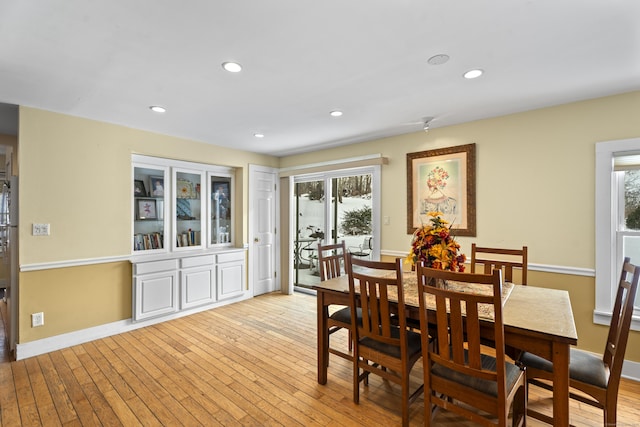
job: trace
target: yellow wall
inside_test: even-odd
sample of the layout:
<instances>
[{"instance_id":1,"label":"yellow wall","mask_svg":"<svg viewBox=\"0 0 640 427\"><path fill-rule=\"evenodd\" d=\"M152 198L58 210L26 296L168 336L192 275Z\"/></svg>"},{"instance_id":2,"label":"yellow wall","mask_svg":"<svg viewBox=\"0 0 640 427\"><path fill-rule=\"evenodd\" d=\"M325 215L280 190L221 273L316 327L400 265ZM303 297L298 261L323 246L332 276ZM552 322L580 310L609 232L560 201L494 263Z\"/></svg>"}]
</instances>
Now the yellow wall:
<instances>
[{"instance_id":1,"label":"yellow wall","mask_svg":"<svg viewBox=\"0 0 640 427\"><path fill-rule=\"evenodd\" d=\"M131 180L130 157L133 153L239 167L238 186L242 191L241 210L236 218L242 231L238 244L247 241L247 167L249 163L286 167L377 153L389 158L389 164L382 167L382 216L390 216L390 224L381 226L381 249L387 253L406 253L411 238L406 233L406 153L472 143L477 143L477 237L459 237L463 252L469 254L471 241L488 245L513 246L529 245L530 263L572 268L594 269L594 148L596 142L639 136L640 92L629 93L442 128L279 159L28 108L20 109L19 153L21 194L20 231L20 263L24 265L71 260L129 255L130 251L131 215ZM21 273L19 343L124 319L130 317L131 282L128 262ZM532 271L529 278L530 284L569 290L579 335L579 347L600 353L607 327L591 324L594 301L594 278ZM29 229L34 221L51 223L51 237L32 237ZM640 333L633 332L626 357L640 363ZM36 311L45 311L45 328L31 328L29 314Z\"/></svg>"},{"instance_id":2,"label":"yellow wall","mask_svg":"<svg viewBox=\"0 0 640 427\"><path fill-rule=\"evenodd\" d=\"M281 168L377 153L389 158L389 164L382 167L382 217L390 216L390 224L381 226L381 250L391 255L407 253L411 237L407 232L406 153L476 143L476 157L477 237L458 237L463 252L469 256L471 243L478 242L483 245L508 247L529 246L529 263L571 268L595 269L594 191L595 187L595 143L602 141L639 137L640 133L640 91L473 122L421 132L288 157L281 159ZM602 353L607 327L592 323L595 293L595 279L591 277L533 272L529 276L530 285L552 287L569 291L579 336L579 347L598 353ZM640 362L640 332L632 332L627 353L627 359Z\"/></svg>"},{"instance_id":3,"label":"yellow wall","mask_svg":"<svg viewBox=\"0 0 640 427\"><path fill-rule=\"evenodd\" d=\"M20 196L19 249L20 264L23 268L39 264L112 257L125 257L131 253L132 196L131 155L135 153L181 160L237 167L238 209L236 218L239 234L235 243L239 245L247 241L247 176L249 163L277 167L277 158L217 146L30 108L21 107L19 129ZM22 272L20 276L19 322L18 342L22 343L120 320L131 318L131 274L129 262L124 262ZM50 223L50 236L31 236L32 223ZM45 312L45 327L31 328L30 313Z\"/></svg>"},{"instance_id":4,"label":"yellow wall","mask_svg":"<svg viewBox=\"0 0 640 427\"><path fill-rule=\"evenodd\" d=\"M21 274L20 313L25 313L20 322L20 342L23 343L64 333L131 318L132 314L132 279L131 264L127 261L27 272ZM30 327L30 313L45 312L45 322L43 326L35 328Z\"/></svg>"}]
</instances>

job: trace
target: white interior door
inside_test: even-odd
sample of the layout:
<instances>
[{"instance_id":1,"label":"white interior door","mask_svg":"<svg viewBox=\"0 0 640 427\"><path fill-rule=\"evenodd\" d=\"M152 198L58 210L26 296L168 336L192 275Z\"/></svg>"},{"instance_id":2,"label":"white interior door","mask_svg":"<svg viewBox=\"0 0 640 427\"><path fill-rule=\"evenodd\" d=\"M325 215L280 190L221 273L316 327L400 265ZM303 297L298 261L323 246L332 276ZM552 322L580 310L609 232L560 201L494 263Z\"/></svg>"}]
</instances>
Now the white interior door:
<instances>
[{"instance_id":1,"label":"white interior door","mask_svg":"<svg viewBox=\"0 0 640 427\"><path fill-rule=\"evenodd\" d=\"M250 164L249 171L249 234L250 238L249 259L249 277L253 284L253 292L254 296L279 290L280 286L277 271L277 256L278 252L276 235L277 213L277 174L275 169L258 166Z\"/></svg>"}]
</instances>

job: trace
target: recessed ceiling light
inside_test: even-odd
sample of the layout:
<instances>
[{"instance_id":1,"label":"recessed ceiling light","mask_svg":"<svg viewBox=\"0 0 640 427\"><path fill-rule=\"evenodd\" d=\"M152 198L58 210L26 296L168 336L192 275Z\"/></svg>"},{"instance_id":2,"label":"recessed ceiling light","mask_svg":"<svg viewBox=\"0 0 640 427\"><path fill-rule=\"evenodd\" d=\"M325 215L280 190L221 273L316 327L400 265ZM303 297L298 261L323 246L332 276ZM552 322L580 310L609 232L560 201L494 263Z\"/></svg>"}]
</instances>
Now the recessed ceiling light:
<instances>
[{"instance_id":1,"label":"recessed ceiling light","mask_svg":"<svg viewBox=\"0 0 640 427\"><path fill-rule=\"evenodd\" d=\"M233 62L225 62L221 65L226 71L234 73L240 72L242 70L242 66L240 64Z\"/></svg>"},{"instance_id":2,"label":"recessed ceiling light","mask_svg":"<svg viewBox=\"0 0 640 427\"><path fill-rule=\"evenodd\" d=\"M166 108L159 106L150 106L149 108L153 111L157 113L164 113L166 112Z\"/></svg>"},{"instance_id":3,"label":"recessed ceiling light","mask_svg":"<svg viewBox=\"0 0 640 427\"><path fill-rule=\"evenodd\" d=\"M330 112L330 115L334 117L339 117L343 115L343 112L338 110L335 110Z\"/></svg>"},{"instance_id":4,"label":"recessed ceiling light","mask_svg":"<svg viewBox=\"0 0 640 427\"><path fill-rule=\"evenodd\" d=\"M469 79L473 79L479 77L483 74L484 71L481 69L472 69L474 70L467 71L467 72L463 74L464 78Z\"/></svg>"},{"instance_id":5,"label":"recessed ceiling light","mask_svg":"<svg viewBox=\"0 0 640 427\"><path fill-rule=\"evenodd\" d=\"M259 138L263 138L265 135L261 133L254 133L254 137Z\"/></svg>"}]
</instances>

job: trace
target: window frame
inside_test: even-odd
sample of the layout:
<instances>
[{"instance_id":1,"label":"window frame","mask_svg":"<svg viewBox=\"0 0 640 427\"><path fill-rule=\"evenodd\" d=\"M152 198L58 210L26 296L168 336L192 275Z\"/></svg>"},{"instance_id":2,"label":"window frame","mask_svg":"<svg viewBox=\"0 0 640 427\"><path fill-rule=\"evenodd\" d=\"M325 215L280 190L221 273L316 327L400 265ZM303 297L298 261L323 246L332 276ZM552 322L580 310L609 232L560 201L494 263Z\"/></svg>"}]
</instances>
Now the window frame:
<instances>
[{"instance_id":1,"label":"window frame","mask_svg":"<svg viewBox=\"0 0 640 427\"><path fill-rule=\"evenodd\" d=\"M620 205L620 185L620 174L615 172L613 167L614 157L625 152L637 152L640 148L640 138L609 141L596 143L595 152L595 251L596 258L595 305L593 315L593 320L595 324L609 325L620 273L622 258L622 245L621 241L626 232L618 231ZM640 330L640 314L637 308L633 316L631 330Z\"/></svg>"}]
</instances>

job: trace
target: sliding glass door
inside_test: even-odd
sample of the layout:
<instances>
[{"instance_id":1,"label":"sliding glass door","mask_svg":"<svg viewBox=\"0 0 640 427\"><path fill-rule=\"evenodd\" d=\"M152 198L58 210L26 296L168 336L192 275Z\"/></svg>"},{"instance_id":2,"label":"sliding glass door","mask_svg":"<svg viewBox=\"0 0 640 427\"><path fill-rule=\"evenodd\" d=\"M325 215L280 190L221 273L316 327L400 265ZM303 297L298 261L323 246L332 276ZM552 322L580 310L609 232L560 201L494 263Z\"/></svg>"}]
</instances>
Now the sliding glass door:
<instances>
[{"instance_id":1,"label":"sliding glass door","mask_svg":"<svg viewBox=\"0 0 640 427\"><path fill-rule=\"evenodd\" d=\"M317 257L317 247L319 243L326 244L339 242L344 240L348 250L355 255L379 260L378 247L379 234L374 224L379 224L379 191L378 167L368 167L346 171L335 171L327 173L294 177L292 209L295 223L294 243L293 282L296 287L309 288L319 282L319 275Z\"/></svg>"}]
</instances>

